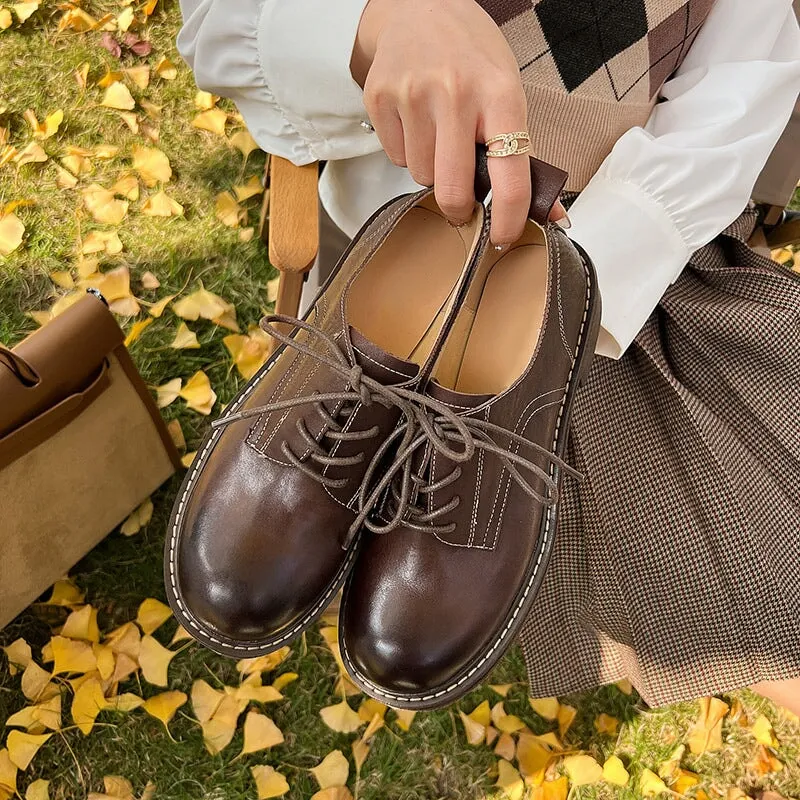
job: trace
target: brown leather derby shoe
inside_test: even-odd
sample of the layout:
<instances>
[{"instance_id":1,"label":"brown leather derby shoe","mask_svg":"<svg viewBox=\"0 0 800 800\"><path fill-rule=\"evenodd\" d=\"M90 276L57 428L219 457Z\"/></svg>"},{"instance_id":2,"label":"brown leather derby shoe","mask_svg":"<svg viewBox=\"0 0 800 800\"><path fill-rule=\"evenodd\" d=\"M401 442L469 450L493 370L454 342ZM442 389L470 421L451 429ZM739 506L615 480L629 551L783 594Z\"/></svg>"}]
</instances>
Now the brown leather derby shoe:
<instances>
[{"instance_id":1,"label":"brown leather derby shoe","mask_svg":"<svg viewBox=\"0 0 800 800\"><path fill-rule=\"evenodd\" d=\"M176 500L165 546L165 580L168 599L180 623L198 640L218 653L240 658L265 654L285 645L320 616L347 576L359 541L361 483L384 442L403 415L413 417L417 383L428 375L464 294L479 245L488 235L483 205L477 204L471 221L460 229L449 224L439 210L431 189L390 201L368 221L350 245L303 320L272 316L261 322L283 345L229 405L202 444ZM288 323L294 334L282 335L272 323Z\"/></svg>"},{"instance_id":2,"label":"brown leather derby shoe","mask_svg":"<svg viewBox=\"0 0 800 800\"><path fill-rule=\"evenodd\" d=\"M409 437L382 481L387 491L376 522L366 536L344 588L339 625L340 652L350 677L366 693L391 706L412 709L438 708L460 698L488 674L515 636L536 595L551 549L556 529L558 492L565 473L581 477L561 459L567 440L570 412L578 384L593 359L602 310L593 264L557 225L529 222L521 240L501 252L485 246L464 301L425 390L430 402L427 428Z\"/></svg>"}]
</instances>

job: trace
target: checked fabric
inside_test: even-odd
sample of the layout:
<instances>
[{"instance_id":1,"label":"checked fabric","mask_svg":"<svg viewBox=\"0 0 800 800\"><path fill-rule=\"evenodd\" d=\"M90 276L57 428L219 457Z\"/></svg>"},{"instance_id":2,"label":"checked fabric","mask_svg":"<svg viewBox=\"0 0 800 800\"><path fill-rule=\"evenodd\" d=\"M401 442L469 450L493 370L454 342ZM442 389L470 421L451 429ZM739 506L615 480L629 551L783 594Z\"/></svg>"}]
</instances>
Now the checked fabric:
<instances>
[{"instance_id":1,"label":"checked fabric","mask_svg":"<svg viewBox=\"0 0 800 800\"><path fill-rule=\"evenodd\" d=\"M569 171L571 179L567 189L581 191L620 136L631 127L645 124L662 86L682 62L712 8L714 0L478 0L503 31L517 59L528 99L529 125L535 154Z\"/></svg>"}]
</instances>

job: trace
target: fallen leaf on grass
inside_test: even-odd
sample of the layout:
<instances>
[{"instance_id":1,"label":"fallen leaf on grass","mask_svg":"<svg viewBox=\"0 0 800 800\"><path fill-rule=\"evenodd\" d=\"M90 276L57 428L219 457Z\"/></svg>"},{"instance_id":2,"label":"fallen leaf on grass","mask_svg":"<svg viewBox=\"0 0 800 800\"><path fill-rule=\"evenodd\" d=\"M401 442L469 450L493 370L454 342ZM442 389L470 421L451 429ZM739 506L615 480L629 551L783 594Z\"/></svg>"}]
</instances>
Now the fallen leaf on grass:
<instances>
[{"instance_id":1,"label":"fallen leaf on grass","mask_svg":"<svg viewBox=\"0 0 800 800\"><path fill-rule=\"evenodd\" d=\"M697 785L700 781L700 777L696 774L683 769L678 769L674 776L674 782L671 783L670 790L680 795L685 795L691 787Z\"/></svg>"},{"instance_id":2,"label":"fallen leaf on grass","mask_svg":"<svg viewBox=\"0 0 800 800\"><path fill-rule=\"evenodd\" d=\"M669 789L661 778L649 769L644 769L640 777L639 784L639 791L642 796L647 797L652 797L662 793L669 793Z\"/></svg>"},{"instance_id":3,"label":"fallen leaf on grass","mask_svg":"<svg viewBox=\"0 0 800 800\"><path fill-rule=\"evenodd\" d=\"M380 718L384 718L385 714L389 707L372 698L365 698L359 707L358 712L360 718L365 722L369 723L377 713ZM273 687L278 683L277 679L273 683ZM286 673L286 675L291 675L294 673Z\"/></svg>"},{"instance_id":4,"label":"fallen leaf on grass","mask_svg":"<svg viewBox=\"0 0 800 800\"><path fill-rule=\"evenodd\" d=\"M174 80L177 76L177 69L174 63L167 57L162 57L155 66L155 70L159 77L166 80Z\"/></svg>"},{"instance_id":5,"label":"fallen leaf on grass","mask_svg":"<svg viewBox=\"0 0 800 800\"><path fill-rule=\"evenodd\" d=\"M165 408L175 401L180 394L183 381L179 378L175 378L160 386L156 387L157 401L158 408Z\"/></svg>"},{"instance_id":6,"label":"fallen leaf on grass","mask_svg":"<svg viewBox=\"0 0 800 800\"><path fill-rule=\"evenodd\" d=\"M317 767L310 769L322 790L331 787L340 787L346 784L349 774L349 763L347 759L339 749L329 752Z\"/></svg>"},{"instance_id":7,"label":"fallen leaf on grass","mask_svg":"<svg viewBox=\"0 0 800 800\"><path fill-rule=\"evenodd\" d=\"M81 252L84 256L99 252L105 252L112 256L122 252L123 246L118 234L116 231L100 231L96 230L89 233L83 241L81 248Z\"/></svg>"},{"instance_id":8,"label":"fallen leaf on grass","mask_svg":"<svg viewBox=\"0 0 800 800\"><path fill-rule=\"evenodd\" d=\"M493 751L498 756L510 762L515 758L516 750L516 743L512 736L508 733L503 733L498 739Z\"/></svg>"},{"instance_id":9,"label":"fallen leaf on grass","mask_svg":"<svg viewBox=\"0 0 800 800\"><path fill-rule=\"evenodd\" d=\"M542 742L539 737L523 732L519 737L516 750L516 758L522 774L535 782L543 780L546 769L557 757L549 746Z\"/></svg>"},{"instance_id":10,"label":"fallen leaf on grass","mask_svg":"<svg viewBox=\"0 0 800 800\"><path fill-rule=\"evenodd\" d=\"M124 69L123 72L140 90L144 90L148 87L150 80L150 71L149 66L144 65Z\"/></svg>"},{"instance_id":11,"label":"fallen leaf on grass","mask_svg":"<svg viewBox=\"0 0 800 800\"><path fill-rule=\"evenodd\" d=\"M129 90L124 84L119 81L113 81L106 89L100 105L106 107L117 110L129 111L135 108L136 103Z\"/></svg>"},{"instance_id":12,"label":"fallen leaf on grass","mask_svg":"<svg viewBox=\"0 0 800 800\"><path fill-rule=\"evenodd\" d=\"M49 785L50 781L42 779L37 779L28 786L25 796L25 800L49 800ZM33 5L32 3L25 5Z\"/></svg>"},{"instance_id":13,"label":"fallen leaf on grass","mask_svg":"<svg viewBox=\"0 0 800 800\"><path fill-rule=\"evenodd\" d=\"M148 497L140 506L136 508L122 524L119 531L125 536L131 536L137 533L150 522L154 509L152 501Z\"/></svg>"},{"instance_id":14,"label":"fallen leaf on grass","mask_svg":"<svg viewBox=\"0 0 800 800\"><path fill-rule=\"evenodd\" d=\"M417 712L412 710L395 709L396 719L396 726L405 732L409 731Z\"/></svg>"},{"instance_id":15,"label":"fallen leaf on grass","mask_svg":"<svg viewBox=\"0 0 800 800\"><path fill-rule=\"evenodd\" d=\"M118 695L108 700L107 709L122 713L127 713L143 706L145 702L144 699L132 693L123 693L122 695Z\"/></svg>"},{"instance_id":16,"label":"fallen leaf on grass","mask_svg":"<svg viewBox=\"0 0 800 800\"><path fill-rule=\"evenodd\" d=\"M217 398L216 394L211 387L207 374L201 370L193 375L179 392L179 396L185 400L189 408L203 415L209 415Z\"/></svg>"},{"instance_id":17,"label":"fallen leaf on grass","mask_svg":"<svg viewBox=\"0 0 800 800\"><path fill-rule=\"evenodd\" d=\"M611 736L617 736L619 727L619 719L604 713L600 713L594 720L594 727L599 733Z\"/></svg>"},{"instance_id":18,"label":"fallen leaf on grass","mask_svg":"<svg viewBox=\"0 0 800 800\"><path fill-rule=\"evenodd\" d=\"M563 765L569 777L570 783L574 786L579 786L599 782L603 777L603 769L599 763L592 757L588 755L574 755L564 758Z\"/></svg>"},{"instance_id":19,"label":"fallen leaf on grass","mask_svg":"<svg viewBox=\"0 0 800 800\"><path fill-rule=\"evenodd\" d=\"M13 213L10 213L0 217L0 255L7 256L19 247L22 243L25 227L21 220Z\"/></svg>"},{"instance_id":20,"label":"fallen leaf on grass","mask_svg":"<svg viewBox=\"0 0 800 800\"><path fill-rule=\"evenodd\" d=\"M193 712L200 723L204 723L211 719L214 715L225 697L225 693L217 690L212 687L203 679L198 679L193 682L191 692L191 701Z\"/></svg>"},{"instance_id":21,"label":"fallen leaf on grass","mask_svg":"<svg viewBox=\"0 0 800 800\"><path fill-rule=\"evenodd\" d=\"M285 777L271 766L260 765L251 767L251 773L256 784L257 794L258 800L268 800L271 798L279 797L287 793L290 787Z\"/></svg>"},{"instance_id":22,"label":"fallen leaf on grass","mask_svg":"<svg viewBox=\"0 0 800 800\"><path fill-rule=\"evenodd\" d=\"M747 764L747 769L760 776L780 771L784 768L783 763L772 754L765 746L760 744L751 760Z\"/></svg>"},{"instance_id":23,"label":"fallen leaf on grass","mask_svg":"<svg viewBox=\"0 0 800 800\"><path fill-rule=\"evenodd\" d=\"M91 646L86 642L74 640L59 636L54 636L51 640L54 664L53 675L65 673L86 673L96 669L96 658Z\"/></svg>"},{"instance_id":24,"label":"fallen leaf on grass","mask_svg":"<svg viewBox=\"0 0 800 800\"><path fill-rule=\"evenodd\" d=\"M9 733L6 743L10 760L19 770L26 770L34 757L42 745L46 743L52 734L34 735L15 730Z\"/></svg>"},{"instance_id":25,"label":"fallen leaf on grass","mask_svg":"<svg viewBox=\"0 0 800 800\"><path fill-rule=\"evenodd\" d=\"M124 343L125 347L129 347L137 340L150 324L154 321L152 317L148 319L145 319L134 322L125 338Z\"/></svg>"},{"instance_id":26,"label":"fallen leaf on grass","mask_svg":"<svg viewBox=\"0 0 800 800\"><path fill-rule=\"evenodd\" d=\"M722 722L730 707L724 702L714 697L705 697L700 699L700 713L697 720L689 733L687 741L692 754L699 755L709 751L714 751L722 749Z\"/></svg>"},{"instance_id":27,"label":"fallen leaf on grass","mask_svg":"<svg viewBox=\"0 0 800 800\"><path fill-rule=\"evenodd\" d=\"M168 666L177 653L164 647L152 636L146 635L141 638L139 657L139 662L144 679L151 684L158 686L167 686Z\"/></svg>"},{"instance_id":28,"label":"fallen leaf on grass","mask_svg":"<svg viewBox=\"0 0 800 800\"><path fill-rule=\"evenodd\" d=\"M62 189L70 189L75 187L79 180L67 170L57 164L54 165L56 172L56 187Z\"/></svg>"},{"instance_id":29,"label":"fallen leaf on grass","mask_svg":"<svg viewBox=\"0 0 800 800\"><path fill-rule=\"evenodd\" d=\"M208 290L200 282L200 288L194 292L182 298L173 304L173 311L184 320L195 321L200 318L214 321L226 312L228 305L224 299Z\"/></svg>"},{"instance_id":30,"label":"fallen leaf on grass","mask_svg":"<svg viewBox=\"0 0 800 800\"><path fill-rule=\"evenodd\" d=\"M240 712L239 701L231 695L226 694L210 719L200 724L203 734L204 743L208 752L212 755L220 753L232 740L235 732Z\"/></svg>"},{"instance_id":31,"label":"fallen leaf on grass","mask_svg":"<svg viewBox=\"0 0 800 800\"><path fill-rule=\"evenodd\" d=\"M208 110L213 109L219 99L219 97L203 90L198 90L195 95L194 102L195 107L201 110Z\"/></svg>"},{"instance_id":32,"label":"fallen leaf on grass","mask_svg":"<svg viewBox=\"0 0 800 800\"><path fill-rule=\"evenodd\" d=\"M525 786L519 771L512 764L501 758L498 763L498 778L494 785L501 789L505 798L506 796L510 800L522 800L525 790Z\"/></svg>"},{"instance_id":33,"label":"fallen leaf on grass","mask_svg":"<svg viewBox=\"0 0 800 800\"><path fill-rule=\"evenodd\" d=\"M70 607L83 604L84 600L84 595L76 585L70 580L66 578L58 581L53 585L50 597L42 604L66 607Z\"/></svg>"},{"instance_id":34,"label":"fallen leaf on grass","mask_svg":"<svg viewBox=\"0 0 800 800\"><path fill-rule=\"evenodd\" d=\"M81 608L72 611L66 620L59 635L69 638L83 640L96 643L100 641L100 634L97 622L97 610L90 605L86 605Z\"/></svg>"},{"instance_id":35,"label":"fallen leaf on grass","mask_svg":"<svg viewBox=\"0 0 800 800\"><path fill-rule=\"evenodd\" d=\"M196 115L191 122L191 126L201 130L204 130L221 136L225 136L225 128L228 117L227 113L223 109L213 107Z\"/></svg>"},{"instance_id":36,"label":"fallen leaf on grass","mask_svg":"<svg viewBox=\"0 0 800 800\"><path fill-rule=\"evenodd\" d=\"M0 750L0 798L3 800L9 800L12 796L16 794L16 784L17 766L11 761L7 747Z\"/></svg>"},{"instance_id":37,"label":"fallen leaf on grass","mask_svg":"<svg viewBox=\"0 0 800 800\"><path fill-rule=\"evenodd\" d=\"M119 224L128 212L128 201L116 199L113 192L96 183L84 188L81 192L85 206L96 222L106 224Z\"/></svg>"},{"instance_id":38,"label":"fallen leaf on grass","mask_svg":"<svg viewBox=\"0 0 800 800\"><path fill-rule=\"evenodd\" d=\"M172 617L172 611L170 607L155 598L146 598L140 605L137 613L136 622L145 634L151 634Z\"/></svg>"},{"instance_id":39,"label":"fallen leaf on grass","mask_svg":"<svg viewBox=\"0 0 800 800\"><path fill-rule=\"evenodd\" d=\"M24 669L21 680L21 689L25 697L32 702L37 702L44 698L51 681L52 674L46 671L32 660L30 660Z\"/></svg>"},{"instance_id":40,"label":"fallen leaf on grass","mask_svg":"<svg viewBox=\"0 0 800 800\"><path fill-rule=\"evenodd\" d=\"M536 713L541 717L549 721L553 721L557 719L560 705L557 698L529 698L529 702L532 709Z\"/></svg>"},{"instance_id":41,"label":"fallen leaf on grass","mask_svg":"<svg viewBox=\"0 0 800 800\"><path fill-rule=\"evenodd\" d=\"M97 678L90 678L79 686L75 693L71 708L71 712L74 723L86 737L90 734L99 713L106 708L107 702L104 696L101 683Z\"/></svg>"},{"instance_id":42,"label":"fallen leaf on grass","mask_svg":"<svg viewBox=\"0 0 800 800\"><path fill-rule=\"evenodd\" d=\"M2 648L6 655L8 661L9 673L12 677L16 674L19 669L24 670L32 660L32 653L30 645L21 636L9 645Z\"/></svg>"},{"instance_id":43,"label":"fallen leaf on grass","mask_svg":"<svg viewBox=\"0 0 800 800\"><path fill-rule=\"evenodd\" d=\"M89 793L87 800L135 800L132 784L128 780L121 776L104 776L103 781L105 793Z\"/></svg>"},{"instance_id":44,"label":"fallen leaf on grass","mask_svg":"<svg viewBox=\"0 0 800 800\"><path fill-rule=\"evenodd\" d=\"M215 213L217 218L226 226L236 228L246 220L247 214L246 209L242 208L230 192L225 191L218 194L215 201Z\"/></svg>"},{"instance_id":45,"label":"fallen leaf on grass","mask_svg":"<svg viewBox=\"0 0 800 800\"><path fill-rule=\"evenodd\" d=\"M35 142L30 142L24 149L20 151L14 156L13 161L20 167L30 163L43 163L47 161L49 156L39 144Z\"/></svg>"},{"instance_id":46,"label":"fallen leaf on grass","mask_svg":"<svg viewBox=\"0 0 800 800\"><path fill-rule=\"evenodd\" d=\"M180 322L174 338L169 347L175 349L198 349L202 346L198 342L196 333L189 329L185 322Z\"/></svg>"},{"instance_id":47,"label":"fallen leaf on grass","mask_svg":"<svg viewBox=\"0 0 800 800\"><path fill-rule=\"evenodd\" d=\"M152 697L146 700L143 705L143 709L149 714L162 722L167 730L170 722L179 708L186 703L187 697L185 693L180 691L168 691Z\"/></svg>"},{"instance_id":48,"label":"fallen leaf on grass","mask_svg":"<svg viewBox=\"0 0 800 800\"><path fill-rule=\"evenodd\" d=\"M249 381L266 361L269 355L270 337L261 329L257 326L252 326L247 335L233 334L223 337L223 342L231 355L234 363L242 377Z\"/></svg>"},{"instance_id":49,"label":"fallen leaf on grass","mask_svg":"<svg viewBox=\"0 0 800 800\"><path fill-rule=\"evenodd\" d=\"M261 194L265 190L258 175L253 175L245 184L234 186L233 190L236 200L240 203L244 202L250 198Z\"/></svg>"},{"instance_id":50,"label":"fallen leaf on grass","mask_svg":"<svg viewBox=\"0 0 800 800\"><path fill-rule=\"evenodd\" d=\"M134 145L132 150L133 162L133 169L138 172L146 186L152 187L160 182L165 183L169 181L172 175L172 170L167 155L157 148L151 148Z\"/></svg>"},{"instance_id":51,"label":"fallen leaf on grass","mask_svg":"<svg viewBox=\"0 0 800 800\"><path fill-rule=\"evenodd\" d=\"M357 781L360 776L361 769L370 751L370 745L362 739L355 740L352 744L352 750L356 771Z\"/></svg>"},{"instance_id":52,"label":"fallen leaf on grass","mask_svg":"<svg viewBox=\"0 0 800 800\"><path fill-rule=\"evenodd\" d=\"M320 709L319 713L323 721L328 727L337 732L344 733L354 733L363 723L357 712L352 709L344 698L340 703L325 707Z\"/></svg>"},{"instance_id":53,"label":"fallen leaf on grass","mask_svg":"<svg viewBox=\"0 0 800 800\"><path fill-rule=\"evenodd\" d=\"M11 27L13 23L13 19L10 10L6 8L0 6L0 30L6 30Z\"/></svg>"},{"instance_id":54,"label":"fallen leaf on grass","mask_svg":"<svg viewBox=\"0 0 800 800\"><path fill-rule=\"evenodd\" d=\"M350 791L345 787L329 787L329 788L318 791L309 800L353 800L353 797Z\"/></svg>"},{"instance_id":55,"label":"fallen leaf on grass","mask_svg":"<svg viewBox=\"0 0 800 800\"><path fill-rule=\"evenodd\" d=\"M141 276L141 281L142 287L149 290L153 290L159 288L161 284L156 275L149 271L147 271Z\"/></svg>"},{"instance_id":56,"label":"fallen leaf on grass","mask_svg":"<svg viewBox=\"0 0 800 800\"><path fill-rule=\"evenodd\" d=\"M26 728L31 733L41 733L44 729L57 730L61 727L61 712L62 702L60 693L43 702L25 707L8 717L5 724L10 727L17 726Z\"/></svg>"},{"instance_id":57,"label":"fallen leaf on grass","mask_svg":"<svg viewBox=\"0 0 800 800\"><path fill-rule=\"evenodd\" d=\"M754 721L751 731L757 742L767 747L778 747L779 743L774 734L772 724L766 716L762 714Z\"/></svg>"},{"instance_id":58,"label":"fallen leaf on grass","mask_svg":"<svg viewBox=\"0 0 800 800\"><path fill-rule=\"evenodd\" d=\"M246 128L237 132L230 137L229 143L243 154L246 160L252 151L260 149L258 145Z\"/></svg>"},{"instance_id":59,"label":"fallen leaf on grass","mask_svg":"<svg viewBox=\"0 0 800 800\"><path fill-rule=\"evenodd\" d=\"M566 733L572 724L576 716L577 712L575 708L568 705L560 705L558 710L557 719L560 739L564 739Z\"/></svg>"},{"instance_id":60,"label":"fallen leaf on grass","mask_svg":"<svg viewBox=\"0 0 800 800\"><path fill-rule=\"evenodd\" d=\"M605 762L602 769L602 775L604 780L615 785L622 786L627 786L630 776L623 763L616 755L611 755Z\"/></svg>"},{"instance_id":61,"label":"fallen leaf on grass","mask_svg":"<svg viewBox=\"0 0 800 800\"><path fill-rule=\"evenodd\" d=\"M43 140L51 137L57 132L64 118L63 110L59 109L48 115L42 123L39 123L34 112L29 108L23 115L30 125L32 130L32 134L35 139Z\"/></svg>"},{"instance_id":62,"label":"fallen leaf on grass","mask_svg":"<svg viewBox=\"0 0 800 800\"><path fill-rule=\"evenodd\" d=\"M160 318L166 308L169 304L174 299L175 295L168 295L160 300L150 307L149 312L150 315L155 318Z\"/></svg>"},{"instance_id":63,"label":"fallen leaf on grass","mask_svg":"<svg viewBox=\"0 0 800 800\"><path fill-rule=\"evenodd\" d=\"M284 737L281 731L269 717L254 711L249 711L245 719L244 726L244 740L242 754L248 754L275 746L284 742Z\"/></svg>"},{"instance_id":64,"label":"fallen leaf on grass","mask_svg":"<svg viewBox=\"0 0 800 800\"><path fill-rule=\"evenodd\" d=\"M148 198L142 206L142 213L147 216L158 217L163 217L182 216L184 213L184 207L161 190L156 194Z\"/></svg>"}]
</instances>

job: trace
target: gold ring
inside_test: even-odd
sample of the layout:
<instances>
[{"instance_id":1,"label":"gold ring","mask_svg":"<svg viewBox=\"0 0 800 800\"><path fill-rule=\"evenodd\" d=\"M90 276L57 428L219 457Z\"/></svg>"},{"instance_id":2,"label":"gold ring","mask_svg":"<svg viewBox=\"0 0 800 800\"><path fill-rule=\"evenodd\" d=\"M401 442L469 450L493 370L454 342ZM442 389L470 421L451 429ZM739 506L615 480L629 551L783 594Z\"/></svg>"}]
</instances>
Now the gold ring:
<instances>
[{"instance_id":1,"label":"gold ring","mask_svg":"<svg viewBox=\"0 0 800 800\"><path fill-rule=\"evenodd\" d=\"M487 157L504 157L514 155L524 154L530 152L530 137L527 131L516 132L499 134L491 137L484 142L487 147ZM504 147L493 150L488 149L488 146L497 142L502 142Z\"/></svg>"}]
</instances>

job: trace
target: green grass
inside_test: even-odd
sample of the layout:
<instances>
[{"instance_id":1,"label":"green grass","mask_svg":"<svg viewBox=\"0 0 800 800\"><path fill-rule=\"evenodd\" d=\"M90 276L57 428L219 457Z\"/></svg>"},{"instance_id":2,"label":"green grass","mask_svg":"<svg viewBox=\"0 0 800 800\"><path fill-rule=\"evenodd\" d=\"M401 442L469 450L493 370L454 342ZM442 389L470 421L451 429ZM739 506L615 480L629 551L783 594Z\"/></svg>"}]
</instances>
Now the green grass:
<instances>
[{"instance_id":1,"label":"green grass","mask_svg":"<svg viewBox=\"0 0 800 800\"><path fill-rule=\"evenodd\" d=\"M48 307L60 293L47 276L76 264L76 238L98 227L81 208L79 190L57 189L53 162L71 145L89 147L102 143L121 147L116 159L95 162L95 171L80 183L108 183L129 167L132 144L151 144L130 132L114 112L97 106L103 91L92 85L81 93L72 74L84 61L90 63L90 84L118 62L98 45L100 33L56 35L57 10L48 4L23 25L0 34L0 128L8 128L10 143L22 147L30 137L22 112L31 107L40 118L61 107L66 119L57 135L42 144L51 157L48 163L0 167L0 205L24 198L36 203L16 211L26 226L24 246L0 263L0 342L11 345L35 327L27 312ZM249 766L268 762L285 773L291 784L290 800L310 797L317 787L308 770L333 748L349 754L352 737L334 733L321 722L318 709L335 701L336 665L318 633L312 630L279 669L299 672L300 678L285 689L286 699L265 709L287 736L285 745L234 761L241 747L241 732L221 756L209 757L188 705L179 710L167 737L161 724L141 711L125 715L102 714L89 738L74 730L52 737L19 780L20 794L32 779L51 779L51 797L76 800L101 789L104 774L124 775L140 793L148 781L156 783L158 800L255 798ZM132 93L163 107L157 144L170 158L175 176L165 189L186 208L185 217L166 220L141 216L136 202L118 231L125 247L120 255L103 259L102 268L129 266L135 295L152 301L200 281L236 305L242 327L257 321L268 304L265 286L274 273L257 238L247 243L214 217L214 196L263 169L263 156L255 153L247 161L223 139L192 128L194 83L172 44L180 22L177 2L160 4L143 35L154 44L153 56L123 64L154 63L165 53L179 66L175 81L154 79L146 91ZM485 687L447 710L418 715L409 733L401 733L392 722L376 736L357 790L362 800L467 800L493 796L497 760L487 748L467 746L457 710L471 711L482 699L500 699ZM653 711L613 686L561 699L579 710L566 742L602 760L614 752L622 757L636 780L642 768L656 768L683 739L698 710L693 702ZM113 532L70 572L99 613L103 631L134 617L142 598L163 596L161 570L164 529L180 479L175 477L154 495L155 515L147 528L130 539ZM740 697L751 714L764 711L775 724L785 769L758 782L746 775L744 765L756 748L750 733L727 723L723 751L683 762L702 774L705 791L739 785L749 791L769 786L789 797L800 795L800 728L784 721L770 704L745 691ZM203 347L181 352L167 348L179 321L168 311L131 348L144 379L152 386L205 369L223 404L242 386L221 340L227 332L207 322L191 323ZM202 677L215 686L237 683L235 664L192 644L175 658L170 669L170 688L189 692L193 680ZM521 653L515 647L496 669L492 682L514 682L505 709L522 717L536 733L552 729L528 706ZM39 606L27 610L0 634L0 645L24 636L38 652L64 617L63 611ZM179 418L191 450L196 449L209 420L190 411L179 401L163 411L167 419ZM25 704L18 679L10 676L0 655L0 723ZM636 798L634 785L622 791L601 785L573 790L572 798ZM618 741L597 733L592 722L601 711L618 717L623 722ZM143 290L139 279L149 269L163 284L157 291ZM151 696L161 690L134 680L119 688ZM97 16L120 7L98 2L88 8ZM171 621L156 635L166 643L175 628ZM250 225L256 224L258 200L249 201Z\"/></svg>"}]
</instances>

